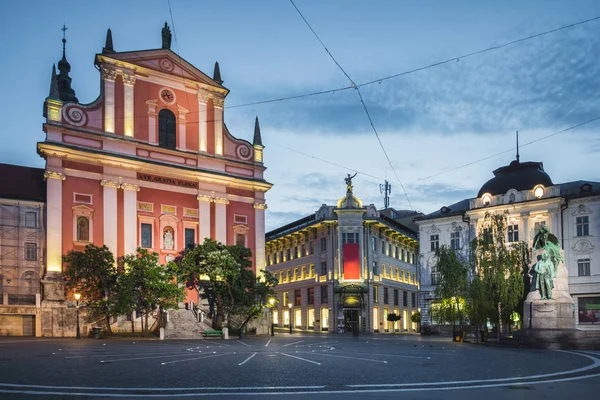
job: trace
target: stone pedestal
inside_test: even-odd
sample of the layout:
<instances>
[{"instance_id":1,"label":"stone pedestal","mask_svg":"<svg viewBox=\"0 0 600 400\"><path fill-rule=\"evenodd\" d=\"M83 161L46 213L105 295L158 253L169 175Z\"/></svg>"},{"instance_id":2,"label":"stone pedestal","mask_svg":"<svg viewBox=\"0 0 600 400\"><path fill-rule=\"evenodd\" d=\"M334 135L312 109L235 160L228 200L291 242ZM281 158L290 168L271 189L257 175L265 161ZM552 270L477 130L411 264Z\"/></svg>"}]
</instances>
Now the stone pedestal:
<instances>
[{"instance_id":1,"label":"stone pedestal","mask_svg":"<svg viewBox=\"0 0 600 400\"><path fill-rule=\"evenodd\" d=\"M43 302L53 302L55 301L60 302L65 302L65 283L62 273L50 272L45 275L45 277L41 280L44 290L44 295Z\"/></svg>"}]
</instances>

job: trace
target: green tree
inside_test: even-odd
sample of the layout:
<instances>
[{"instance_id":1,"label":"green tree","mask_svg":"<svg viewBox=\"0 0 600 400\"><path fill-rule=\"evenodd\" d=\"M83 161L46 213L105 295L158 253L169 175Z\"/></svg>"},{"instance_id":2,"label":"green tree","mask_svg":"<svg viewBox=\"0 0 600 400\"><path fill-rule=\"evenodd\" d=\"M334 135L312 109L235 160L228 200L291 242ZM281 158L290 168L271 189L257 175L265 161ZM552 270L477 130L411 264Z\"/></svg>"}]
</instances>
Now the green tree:
<instances>
[{"instance_id":1,"label":"green tree","mask_svg":"<svg viewBox=\"0 0 600 400\"><path fill-rule=\"evenodd\" d=\"M441 299L437 319L443 322L451 322L455 324L456 320L462 321L465 310L465 299L468 294L468 265L459 259L455 251L447 246L441 246L436 252L437 263L436 268L440 275L438 282L435 288L435 296Z\"/></svg>"},{"instance_id":2,"label":"green tree","mask_svg":"<svg viewBox=\"0 0 600 400\"><path fill-rule=\"evenodd\" d=\"M66 280L66 285L69 290L81 293L83 299L88 306L88 315L91 320L100 316L104 318L107 331L111 333L110 318L117 313L116 306L116 286L118 274L113 255L106 246L98 247L88 243L84 251L72 250L63 258L65 265L64 273Z\"/></svg>"},{"instance_id":3,"label":"green tree","mask_svg":"<svg viewBox=\"0 0 600 400\"><path fill-rule=\"evenodd\" d=\"M158 254L139 247L136 254L127 255L123 257L124 272L118 279L118 309L120 313L139 311L143 316L143 332L149 332L149 317L164 308L176 308L179 301L183 299L183 288L179 287L176 277L171 271L160 265Z\"/></svg>"},{"instance_id":4,"label":"green tree","mask_svg":"<svg viewBox=\"0 0 600 400\"><path fill-rule=\"evenodd\" d=\"M477 278L480 282L476 282L472 294L473 307L477 314L477 318L485 317L498 322L498 337L502 336L502 328L503 322L508 321L509 316L518 306L524 295L524 279L523 275L524 267L529 264L529 258L527 246L522 242L506 244L506 239L508 210L500 214L494 214L486 213L483 226L473 244Z\"/></svg>"}]
</instances>

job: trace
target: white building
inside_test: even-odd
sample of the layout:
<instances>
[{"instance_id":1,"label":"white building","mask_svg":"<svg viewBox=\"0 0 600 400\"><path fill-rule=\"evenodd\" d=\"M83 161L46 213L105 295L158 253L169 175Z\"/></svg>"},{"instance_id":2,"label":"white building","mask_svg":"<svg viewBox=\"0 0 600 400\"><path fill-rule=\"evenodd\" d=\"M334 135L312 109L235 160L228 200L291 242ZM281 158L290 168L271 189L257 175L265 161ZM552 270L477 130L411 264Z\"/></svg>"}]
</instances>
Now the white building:
<instances>
[{"instance_id":1,"label":"white building","mask_svg":"<svg viewBox=\"0 0 600 400\"><path fill-rule=\"evenodd\" d=\"M290 323L295 330L317 330L333 332L347 332L355 327L364 332L415 332L418 326L410 321L410 317L418 308L417 304L418 282L416 272L417 245L416 232L400 222L410 216L418 215L413 211L379 210L373 205L363 207L362 202L353 196L351 184L345 197L338 201L336 206L323 205L313 214L267 233L266 238L267 269L280 280L276 290L278 302L273 311L273 323L280 328L289 328ZM393 313L401 317L400 321L388 322L388 315Z\"/></svg>"},{"instance_id":2,"label":"white building","mask_svg":"<svg viewBox=\"0 0 600 400\"><path fill-rule=\"evenodd\" d=\"M525 241L531 248L534 235L543 224L559 239L564 251L565 264L569 274L569 288L574 300L577 314L576 329L600 329L600 182L579 181L554 184L539 162L528 162L520 163L518 159L494 171L494 177L483 185L476 198L466 199L415 220L419 227L420 247L420 303L422 307L422 324L432 323L429 311L431 303L435 301L434 288L439 277L435 269L435 251L439 246L446 245L456 250L460 258L468 260L470 243L482 228L486 212L494 213L509 212L507 242Z\"/></svg>"}]
</instances>

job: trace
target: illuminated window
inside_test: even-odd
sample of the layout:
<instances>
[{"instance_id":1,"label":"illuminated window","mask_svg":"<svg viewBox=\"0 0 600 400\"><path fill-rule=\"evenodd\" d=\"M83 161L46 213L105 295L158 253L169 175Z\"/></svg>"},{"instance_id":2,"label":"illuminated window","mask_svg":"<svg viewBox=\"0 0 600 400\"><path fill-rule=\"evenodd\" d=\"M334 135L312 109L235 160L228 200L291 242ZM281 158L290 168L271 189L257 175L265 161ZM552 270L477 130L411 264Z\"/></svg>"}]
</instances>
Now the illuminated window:
<instances>
[{"instance_id":1,"label":"illuminated window","mask_svg":"<svg viewBox=\"0 0 600 400\"><path fill-rule=\"evenodd\" d=\"M378 303L378 286L373 286L373 301L374 303Z\"/></svg>"},{"instance_id":2,"label":"illuminated window","mask_svg":"<svg viewBox=\"0 0 600 400\"><path fill-rule=\"evenodd\" d=\"M590 259L588 258L586 259L580 259L577 261L578 265L578 276L590 276Z\"/></svg>"},{"instance_id":3,"label":"illuminated window","mask_svg":"<svg viewBox=\"0 0 600 400\"><path fill-rule=\"evenodd\" d=\"M437 251L439 248L439 235L437 234L433 235L430 235L430 247L431 251Z\"/></svg>"},{"instance_id":4,"label":"illuminated window","mask_svg":"<svg viewBox=\"0 0 600 400\"><path fill-rule=\"evenodd\" d=\"M278 325L279 321L278 323L278 311L274 309L272 313L273 317L272 323L276 325Z\"/></svg>"},{"instance_id":5,"label":"illuminated window","mask_svg":"<svg viewBox=\"0 0 600 400\"><path fill-rule=\"evenodd\" d=\"M315 310L313 309L308 309L308 324L307 324L309 328L314 328L315 316Z\"/></svg>"},{"instance_id":6,"label":"illuminated window","mask_svg":"<svg viewBox=\"0 0 600 400\"><path fill-rule=\"evenodd\" d=\"M576 220L577 235L575 236L588 236L589 234L589 218L588 216L584 216L582 217L577 217Z\"/></svg>"},{"instance_id":7,"label":"illuminated window","mask_svg":"<svg viewBox=\"0 0 600 400\"><path fill-rule=\"evenodd\" d=\"M301 311L303 310L299 309L295 309L297 310L294 310L295 314L295 327L297 328L301 328L302 324Z\"/></svg>"},{"instance_id":8,"label":"illuminated window","mask_svg":"<svg viewBox=\"0 0 600 400\"><path fill-rule=\"evenodd\" d=\"M519 236L518 225L509 225L507 229L508 233L508 242L518 242L519 240Z\"/></svg>"},{"instance_id":9,"label":"illuminated window","mask_svg":"<svg viewBox=\"0 0 600 400\"><path fill-rule=\"evenodd\" d=\"M375 332L379 331L379 318L378 313L379 309L376 307L374 307L373 310L373 328Z\"/></svg>"},{"instance_id":10,"label":"illuminated window","mask_svg":"<svg viewBox=\"0 0 600 400\"><path fill-rule=\"evenodd\" d=\"M489 206L491 203L491 195L487 193L482 196L482 201L484 206Z\"/></svg>"},{"instance_id":11,"label":"illuminated window","mask_svg":"<svg viewBox=\"0 0 600 400\"><path fill-rule=\"evenodd\" d=\"M329 319L329 312L328 308L322 308L321 311L321 328L325 330L329 327L328 321Z\"/></svg>"},{"instance_id":12,"label":"illuminated window","mask_svg":"<svg viewBox=\"0 0 600 400\"><path fill-rule=\"evenodd\" d=\"M290 314L289 310L284 310L283 313L283 319L284 327L288 327L290 323Z\"/></svg>"},{"instance_id":13,"label":"illuminated window","mask_svg":"<svg viewBox=\"0 0 600 400\"><path fill-rule=\"evenodd\" d=\"M176 149L176 119L174 113L167 109L162 109L159 113L159 146L164 148L171 149Z\"/></svg>"},{"instance_id":14,"label":"illuminated window","mask_svg":"<svg viewBox=\"0 0 600 400\"><path fill-rule=\"evenodd\" d=\"M544 190L543 186L540 185L535 188L534 189L534 196L539 199L540 198L544 195Z\"/></svg>"}]
</instances>

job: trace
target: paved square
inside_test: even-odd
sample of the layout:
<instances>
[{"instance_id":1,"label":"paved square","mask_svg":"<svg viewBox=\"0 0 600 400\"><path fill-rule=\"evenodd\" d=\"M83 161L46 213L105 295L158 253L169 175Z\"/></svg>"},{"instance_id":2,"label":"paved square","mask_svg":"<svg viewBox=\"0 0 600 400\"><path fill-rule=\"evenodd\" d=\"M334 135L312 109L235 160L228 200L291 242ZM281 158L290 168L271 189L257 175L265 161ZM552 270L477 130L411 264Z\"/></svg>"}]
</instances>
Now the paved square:
<instances>
[{"instance_id":1,"label":"paved square","mask_svg":"<svg viewBox=\"0 0 600 400\"><path fill-rule=\"evenodd\" d=\"M491 348L480 345L453 343L447 338L425 338L410 335L396 336L296 335L280 334L273 337L255 337L238 340L199 340L165 341L42 339L34 340L0 339L0 398L155 398L169 398L225 396L290 395L317 397L344 396L398 396L400 392L411 392L410 396L445 391L443 397L462 396L480 388L501 388L505 390L566 382L587 380L586 392L600 381L600 352L582 352Z\"/></svg>"}]
</instances>

